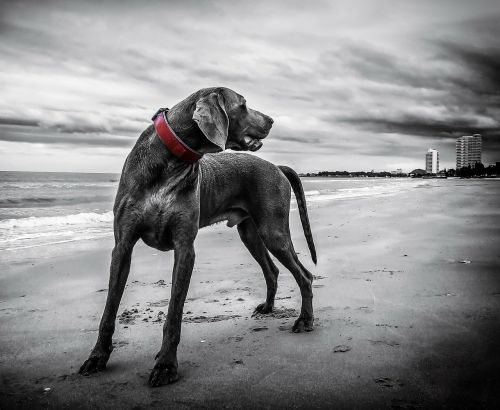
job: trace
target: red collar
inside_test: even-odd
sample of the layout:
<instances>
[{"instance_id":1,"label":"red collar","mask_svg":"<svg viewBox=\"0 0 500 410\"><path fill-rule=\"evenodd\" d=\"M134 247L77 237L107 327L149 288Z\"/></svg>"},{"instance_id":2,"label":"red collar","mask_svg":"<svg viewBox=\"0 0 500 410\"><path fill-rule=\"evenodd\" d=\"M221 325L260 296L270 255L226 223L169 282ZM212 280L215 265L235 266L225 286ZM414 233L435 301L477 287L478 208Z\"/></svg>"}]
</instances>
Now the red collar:
<instances>
[{"instance_id":1,"label":"red collar","mask_svg":"<svg viewBox=\"0 0 500 410\"><path fill-rule=\"evenodd\" d=\"M169 125L166 118L165 111L158 113L153 119L156 132L169 151L184 162L192 164L198 161L203 155L187 146L175 133Z\"/></svg>"}]
</instances>

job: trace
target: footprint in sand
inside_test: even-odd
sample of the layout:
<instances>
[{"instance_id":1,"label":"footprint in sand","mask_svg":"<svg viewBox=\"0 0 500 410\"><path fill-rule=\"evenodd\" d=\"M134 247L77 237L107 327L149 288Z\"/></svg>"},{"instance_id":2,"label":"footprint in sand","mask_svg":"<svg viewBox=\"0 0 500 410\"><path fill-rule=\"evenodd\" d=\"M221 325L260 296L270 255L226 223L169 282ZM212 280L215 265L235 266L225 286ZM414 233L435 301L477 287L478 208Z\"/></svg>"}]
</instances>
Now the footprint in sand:
<instances>
[{"instance_id":1,"label":"footprint in sand","mask_svg":"<svg viewBox=\"0 0 500 410\"><path fill-rule=\"evenodd\" d=\"M333 350L334 353L343 353L347 352L351 350L351 347L346 345L337 345L339 346L335 346Z\"/></svg>"},{"instance_id":2,"label":"footprint in sand","mask_svg":"<svg viewBox=\"0 0 500 410\"><path fill-rule=\"evenodd\" d=\"M200 316L188 317L184 317L182 321L184 322L182 323L204 323L215 322L233 319L241 317L240 315L218 315L210 317L209 317L201 315Z\"/></svg>"},{"instance_id":3,"label":"footprint in sand","mask_svg":"<svg viewBox=\"0 0 500 410\"><path fill-rule=\"evenodd\" d=\"M119 323L122 324L134 324L136 319L140 316L138 311L139 310L134 308L129 310L125 309L119 316Z\"/></svg>"},{"instance_id":4,"label":"footprint in sand","mask_svg":"<svg viewBox=\"0 0 500 410\"><path fill-rule=\"evenodd\" d=\"M150 302L149 301L148 306L153 307L163 307L168 305L169 303L169 299L163 299L156 302Z\"/></svg>"},{"instance_id":5,"label":"footprint in sand","mask_svg":"<svg viewBox=\"0 0 500 410\"><path fill-rule=\"evenodd\" d=\"M155 323L159 323L157 322L163 323L165 321L166 317L165 313L163 311L159 311L157 314L156 318L152 321Z\"/></svg>"},{"instance_id":6,"label":"footprint in sand","mask_svg":"<svg viewBox=\"0 0 500 410\"><path fill-rule=\"evenodd\" d=\"M384 345L392 347L396 347L400 345L400 343L395 341L387 340L369 340L370 343L374 345Z\"/></svg>"},{"instance_id":7,"label":"footprint in sand","mask_svg":"<svg viewBox=\"0 0 500 410\"><path fill-rule=\"evenodd\" d=\"M387 377L383 377L381 378L374 379L374 380L376 384L383 388L391 388L400 387L404 386L404 384L401 380L397 379L392 379Z\"/></svg>"},{"instance_id":8,"label":"footprint in sand","mask_svg":"<svg viewBox=\"0 0 500 410\"><path fill-rule=\"evenodd\" d=\"M249 287L243 287L241 288L237 288L237 290L249 292L250 292L253 290Z\"/></svg>"},{"instance_id":9,"label":"footprint in sand","mask_svg":"<svg viewBox=\"0 0 500 410\"><path fill-rule=\"evenodd\" d=\"M113 346L114 348L118 348L123 347L129 344L129 342L121 340L122 341L117 341L113 342Z\"/></svg>"},{"instance_id":10,"label":"footprint in sand","mask_svg":"<svg viewBox=\"0 0 500 410\"><path fill-rule=\"evenodd\" d=\"M168 284L164 281L166 280L161 279L156 282L152 283L154 286L158 286L163 287L161 286L165 286Z\"/></svg>"},{"instance_id":11,"label":"footprint in sand","mask_svg":"<svg viewBox=\"0 0 500 410\"><path fill-rule=\"evenodd\" d=\"M296 309L292 308L289 308L282 307L278 308L275 308L272 312L267 314L263 314L258 312L256 312L251 316L256 320L272 318L278 319L282 319L294 317L298 316L298 313Z\"/></svg>"},{"instance_id":12,"label":"footprint in sand","mask_svg":"<svg viewBox=\"0 0 500 410\"><path fill-rule=\"evenodd\" d=\"M332 306L325 306L315 309L316 312L320 312L331 311L336 309L338 309Z\"/></svg>"},{"instance_id":13,"label":"footprint in sand","mask_svg":"<svg viewBox=\"0 0 500 410\"><path fill-rule=\"evenodd\" d=\"M397 399L393 399L391 402L391 409L413 410L421 409L425 408L422 405L416 402L404 400Z\"/></svg>"}]
</instances>

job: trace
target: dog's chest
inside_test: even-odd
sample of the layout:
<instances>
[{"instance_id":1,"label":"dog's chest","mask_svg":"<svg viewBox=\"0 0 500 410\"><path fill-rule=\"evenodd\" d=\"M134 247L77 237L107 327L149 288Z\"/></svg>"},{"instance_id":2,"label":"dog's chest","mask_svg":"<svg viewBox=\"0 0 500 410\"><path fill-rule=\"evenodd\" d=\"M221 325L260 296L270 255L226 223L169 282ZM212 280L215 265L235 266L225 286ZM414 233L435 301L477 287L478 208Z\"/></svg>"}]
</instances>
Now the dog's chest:
<instances>
[{"instance_id":1,"label":"dog's chest","mask_svg":"<svg viewBox=\"0 0 500 410\"><path fill-rule=\"evenodd\" d=\"M179 201L176 193L161 188L152 192L144 199L142 220L141 239L149 246L164 251L173 249L172 230L172 226L176 219L176 215L179 211Z\"/></svg>"}]
</instances>

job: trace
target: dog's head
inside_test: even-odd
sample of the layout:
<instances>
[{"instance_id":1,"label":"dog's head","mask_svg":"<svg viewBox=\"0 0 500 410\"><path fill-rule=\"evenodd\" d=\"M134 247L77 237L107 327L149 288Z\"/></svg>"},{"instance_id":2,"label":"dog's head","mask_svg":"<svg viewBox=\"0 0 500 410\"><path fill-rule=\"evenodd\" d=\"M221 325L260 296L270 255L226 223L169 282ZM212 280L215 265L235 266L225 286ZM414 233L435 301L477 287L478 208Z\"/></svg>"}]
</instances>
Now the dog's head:
<instances>
[{"instance_id":1,"label":"dog's head","mask_svg":"<svg viewBox=\"0 0 500 410\"><path fill-rule=\"evenodd\" d=\"M248 108L244 97L227 88L202 89L198 93L196 104L192 117L205 137L221 151L225 149L231 149L241 151L249 150L256 151L261 148L263 139L267 136L273 123L272 118L258 111Z\"/></svg>"}]
</instances>

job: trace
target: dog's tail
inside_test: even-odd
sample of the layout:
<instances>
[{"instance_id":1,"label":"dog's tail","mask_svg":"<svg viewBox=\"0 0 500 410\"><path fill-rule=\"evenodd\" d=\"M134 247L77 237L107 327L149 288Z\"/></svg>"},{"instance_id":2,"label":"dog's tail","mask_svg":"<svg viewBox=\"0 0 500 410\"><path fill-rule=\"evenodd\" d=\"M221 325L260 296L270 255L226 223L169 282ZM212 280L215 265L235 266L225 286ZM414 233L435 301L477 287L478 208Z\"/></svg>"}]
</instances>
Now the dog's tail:
<instances>
[{"instance_id":1,"label":"dog's tail","mask_svg":"<svg viewBox=\"0 0 500 410\"><path fill-rule=\"evenodd\" d=\"M302 184L298 175L293 169L287 166L278 166L290 183L295 195L297 201L299 212L301 222L306 239L311 255L314 264L317 264L317 260L316 251L313 239L308 216L306 203L303 189Z\"/></svg>"}]
</instances>

